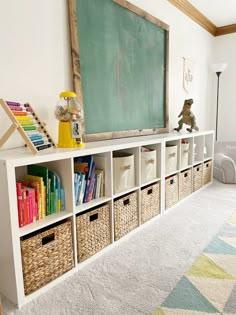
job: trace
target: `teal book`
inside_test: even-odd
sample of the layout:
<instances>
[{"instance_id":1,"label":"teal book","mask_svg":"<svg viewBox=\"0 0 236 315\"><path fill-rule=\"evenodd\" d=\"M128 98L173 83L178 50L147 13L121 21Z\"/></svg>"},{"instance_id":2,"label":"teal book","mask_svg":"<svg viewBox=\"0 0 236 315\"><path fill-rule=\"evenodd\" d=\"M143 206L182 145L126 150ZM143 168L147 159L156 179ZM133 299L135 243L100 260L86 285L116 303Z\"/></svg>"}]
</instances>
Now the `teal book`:
<instances>
[{"instance_id":1,"label":"teal book","mask_svg":"<svg viewBox=\"0 0 236 315\"><path fill-rule=\"evenodd\" d=\"M60 212L62 210L61 207L61 180L59 175L55 172L54 173L56 177L56 196L57 208L57 212Z\"/></svg>"},{"instance_id":2,"label":"teal book","mask_svg":"<svg viewBox=\"0 0 236 315\"><path fill-rule=\"evenodd\" d=\"M65 211L65 206L66 208L65 201L65 193L64 188L61 188L61 211Z\"/></svg>"},{"instance_id":3,"label":"teal book","mask_svg":"<svg viewBox=\"0 0 236 315\"><path fill-rule=\"evenodd\" d=\"M74 191L75 201L75 205L78 205L77 200L78 200L79 192L80 186L79 188L80 182L80 174L82 173L78 172L76 173L74 173Z\"/></svg>"},{"instance_id":4,"label":"teal book","mask_svg":"<svg viewBox=\"0 0 236 315\"><path fill-rule=\"evenodd\" d=\"M44 184L46 188L46 215L48 215L51 213L50 208L50 192L49 181L48 169L47 167L34 164L30 165L28 165L27 168L28 175L31 175L41 177L43 178Z\"/></svg>"}]
</instances>

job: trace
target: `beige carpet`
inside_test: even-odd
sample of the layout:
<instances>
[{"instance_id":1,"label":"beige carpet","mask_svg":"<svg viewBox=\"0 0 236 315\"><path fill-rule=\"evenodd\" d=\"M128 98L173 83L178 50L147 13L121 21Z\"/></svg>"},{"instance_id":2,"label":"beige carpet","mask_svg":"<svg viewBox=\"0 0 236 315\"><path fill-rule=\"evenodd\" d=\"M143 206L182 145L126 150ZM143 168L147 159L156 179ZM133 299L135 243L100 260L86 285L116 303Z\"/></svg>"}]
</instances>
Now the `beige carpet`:
<instances>
[{"instance_id":1,"label":"beige carpet","mask_svg":"<svg viewBox=\"0 0 236 315\"><path fill-rule=\"evenodd\" d=\"M220 229L227 219L236 209L236 185L225 185L215 182L201 191L195 193L175 207L167 211L165 215L146 224L135 233L118 242L97 259L88 264L74 275L18 310L2 296L3 310L5 315L84 315L123 315L152 314L166 298L183 275L189 268L197 257Z\"/></svg>"}]
</instances>

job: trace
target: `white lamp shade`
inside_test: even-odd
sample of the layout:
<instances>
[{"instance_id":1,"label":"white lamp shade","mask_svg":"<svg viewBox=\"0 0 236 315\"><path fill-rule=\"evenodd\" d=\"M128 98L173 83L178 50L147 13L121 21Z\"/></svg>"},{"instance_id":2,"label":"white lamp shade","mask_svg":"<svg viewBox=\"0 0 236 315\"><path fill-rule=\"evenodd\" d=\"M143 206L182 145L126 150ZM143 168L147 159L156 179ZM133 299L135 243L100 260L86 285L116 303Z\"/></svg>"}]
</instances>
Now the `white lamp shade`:
<instances>
[{"instance_id":1,"label":"white lamp shade","mask_svg":"<svg viewBox=\"0 0 236 315\"><path fill-rule=\"evenodd\" d=\"M216 64L212 64L211 67L212 71L216 73L217 72L222 72L227 68L228 64L226 63L214 63Z\"/></svg>"}]
</instances>

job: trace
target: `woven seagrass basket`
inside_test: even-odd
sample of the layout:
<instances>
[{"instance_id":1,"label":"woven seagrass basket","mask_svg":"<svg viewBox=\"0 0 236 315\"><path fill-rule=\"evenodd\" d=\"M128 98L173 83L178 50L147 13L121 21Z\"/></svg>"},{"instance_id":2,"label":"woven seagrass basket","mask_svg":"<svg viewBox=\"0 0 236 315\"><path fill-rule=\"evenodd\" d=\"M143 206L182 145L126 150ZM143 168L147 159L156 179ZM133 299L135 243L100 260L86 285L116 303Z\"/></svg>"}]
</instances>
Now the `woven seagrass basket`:
<instances>
[{"instance_id":1,"label":"woven seagrass basket","mask_svg":"<svg viewBox=\"0 0 236 315\"><path fill-rule=\"evenodd\" d=\"M141 194L141 222L142 224L160 213L160 184L159 182L152 185L150 185L142 189Z\"/></svg>"},{"instance_id":2,"label":"woven seagrass basket","mask_svg":"<svg viewBox=\"0 0 236 315\"><path fill-rule=\"evenodd\" d=\"M76 219L77 231L77 255L78 261L82 261L86 259L95 254L111 243L111 238L110 215L110 208L108 204L106 204L101 206L82 214L78 215Z\"/></svg>"},{"instance_id":3,"label":"woven seagrass basket","mask_svg":"<svg viewBox=\"0 0 236 315\"><path fill-rule=\"evenodd\" d=\"M203 168L203 185L205 185L211 181L212 171L212 161L206 161L205 163L204 161Z\"/></svg>"},{"instance_id":4,"label":"woven seagrass basket","mask_svg":"<svg viewBox=\"0 0 236 315\"><path fill-rule=\"evenodd\" d=\"M200 164L193 167L193 191L196 191L202 187L203 181L203 166L204 165Z\"/></svg>"},{"instance_id":5,"label":"woven seagrass basket","mask_svg":"<svg viewBox=\"0 0 236 315\"><path fill-rule=\"evenodd\" d=\"M119 239L132 230L138 226L138 217L137 196L137 192L136 192L129 194L122 197L114 201L114 218L115 236L115 240Z\"/></svg>"},{"instance_id":6,"label":"woven seagrass basket","mask_svg":"<svg viewBox=\"0 0 236 315\"><path fill-rule=\"evenodd\" d=\"M185 170L179 173L179 200L180 200L186 197L192 193L192 170L190 169L186 170Z\"/></svg>"},{"instance_id":7,"label":"woven seagrass basket","mask_svg":"<svg viewBox=\"0 0 236 315\"><path fill-rule=\"evenodd\" d=\"M177 203L179 198L178 193L179 186L178 181L178 175L174 175L165 179L165 208L167 209Z\"/></svg>"},{"instance_id":8,"label":"woven seagrass basket","mask_svg":"<svg viewBox=\"0 0 236 315\"><path fill-rule=\"evenodd\" d=\"M71 221L64 221L64 222L45 230L31 236L21 239L21 248L23 272L25 294L27 295L35 291L71 269L74 267L73 251L72 238Z\"/></svg>"}]
</instances>

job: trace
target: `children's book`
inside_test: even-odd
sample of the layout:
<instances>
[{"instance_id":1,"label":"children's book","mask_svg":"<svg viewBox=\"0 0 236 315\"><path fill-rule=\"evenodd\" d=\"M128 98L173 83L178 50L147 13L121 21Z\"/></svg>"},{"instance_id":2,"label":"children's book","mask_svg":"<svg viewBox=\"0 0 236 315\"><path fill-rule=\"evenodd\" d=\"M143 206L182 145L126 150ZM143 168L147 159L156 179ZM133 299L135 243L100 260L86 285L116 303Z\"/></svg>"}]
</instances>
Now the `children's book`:
<instances>
[{"instance_id":1,"label":"children's book","mask_svg":"<svg viewBox=\"0 0 236 315\"><path fill-rule=\"evenodd\" d=\"M90 181L88 189L88 192L86 198L86 202L88 202L92 200L93 190L94 190L95 178L95 163L93 162L92 172L91 173L90 177Z\"/></svg>"},{"instance_id":2,"label":"children's book","mask_svg":"<svg viewBox=\"0 0 236 315\"><path fill-rule=\"evenodd\" d=\"M36 200L38 200L38 211L39 215L38 215L40 219L42 219L44 218L46 214L45 203L45 194L44 183L43 178L39 176L27 175L25 177L25 181L30 182L31 182L32 186L35 184L33 184L34 182L38 183L39 187L39 191L36 195L39 197L36 197Z\"/></svg>"},{"instance_id":3,"label":"children's book","mask_svg":"<svg viewBox=\"0 0 236 315\"><path fill-rule=\"evenodd\" d=\"M24 225L26 225L30 223L29 214L29 200L28 196L26 192L26 190L23 186L22 189L22 193L23 207L23 211Z\"/></svg>"},{"instance_id":4,"label":"children's book","mask_svg":"<svg viewBox=\"0 0 236 315\"><path fill-rule=\"evenodd\" d=\"M81 185L79 197L79 203L78 203L79 205L83 204L84 195L85 191L86 183L85 174L82 173L81 176Z\"/></svg>"},{"instance_id":5,"label":"children's book","mask_svg":"<svg viewBox=\"0 0 236 315\"><path fill-rule=\"evenodd\" d=\"M48 171L48 176L50 180L50 213L54 213L58 212L58 208L57 197L56 191L57 187L56 188L57 177L55 173L53 171L49 170Z\"/></svg>"},{"instance_id":6,"label":"children's book","mask_svg":"<svg viewBox=\"0 0 236 315\"><path fill-rule=\"evenodd\" d=\"M98 177L97 180L97 186L100 186L95 190L97 191L96 194L97 197L95 198L103 197L105 193L105 178L104 169L96 169L96 171L95 171Z\"/></svg>"},{"instance_id":7,"label":"children's book","mask_svg":"<svg viewBox=\"0 0 236 315\"><path fill-rule=\"evenodd\" d=\"M61 197L61 211L64 211L65 209L65 205L66 207L65 202L65 193L64 188L61 188L61 193L60 191Z\"/></svg>"},{"instance_id":8,"label":"children's book","mask_svg":"<svg viewBox=\"0 0 236 315\"><path fill-rule=\"evenodd\" d=\"M55 192L56 196L57 208L57 212L58 212L62 211L61 206L61 180L59 175L55 172L54 173L54 174L56 178L56 190Z\"/></svg>"},{"instance_id":9,"label":"children's book","mask_svg":"<svg viewBox=\"0 0 236 315\"><path fill-rule=\"evenodd\" d=\"M89 156L85 156L74 158L74 172L80 172L85 174L86 186L85 184L84 191L83 202L86 202L88 196L89 186L90 185L92 169L94 164L93 159L93 155L87 155Z\"/></svg>"},{"instance_id":10,"label":"children's book","mask_svg":"<svg viewBox=\"0 0 236 315\"><path fill-rule=\"evenodd\" d=\"M26 191L26 195L28 198L28 207L29 223L37 222L36 221L36 210L37 210L35 206L35 190L33 188L29 187L24 187L25 191Z\"/></svg>"},{"instance_id":11,"label":"children's book","mask_svg":"<svg viewBox=\"0 0 236 315\"><path fill-rule=\"evenodd\" d=\"M46 215L49 215L50 213L50 191L48 178L48 168L46 167L34 164L30 165L28 165L27 170L29 175L38 176L42 177L43 179L44 184L46 188Z\"/></svg>"},{"instance_id":12,"label":"children's book","mask_svg":"<svg viewBox=\"0 0 236 315\"><path fill-rule=\"evenodd\" d=\"M28 179L26 179L19 181L22 185L26 187L31 188L35 191L33 192L34 196L34 200L33 202L35 203L34 208L34 222L40 218L41 206L41 202L40 189L39 182L35 181L32 181Z\"/></svg>"},{"instance_id":13,"label":"children's book","mask_svg":"<svg viewBox=\"0 0 236 315\"><path fill-rule=\"evenodd\" d=\"M96 179L95 194L95 199L99 198L101 195L100 191L101 183L102 174L103 173L99 172L100 171L96 169Z\"/></svg>"},{"instance_id":14,"label":"children's book","mask_svg":"<svg viewBox=\"0 0 236 315\"><path fill-rule=\"evenodd\" d=\"M16 182L17 201L18 211L18 217L19 227L23 227L24 225L24 219L23 214L24 208L22 194L22 186L21 182Z\"/></svg>"}]
</instances>

